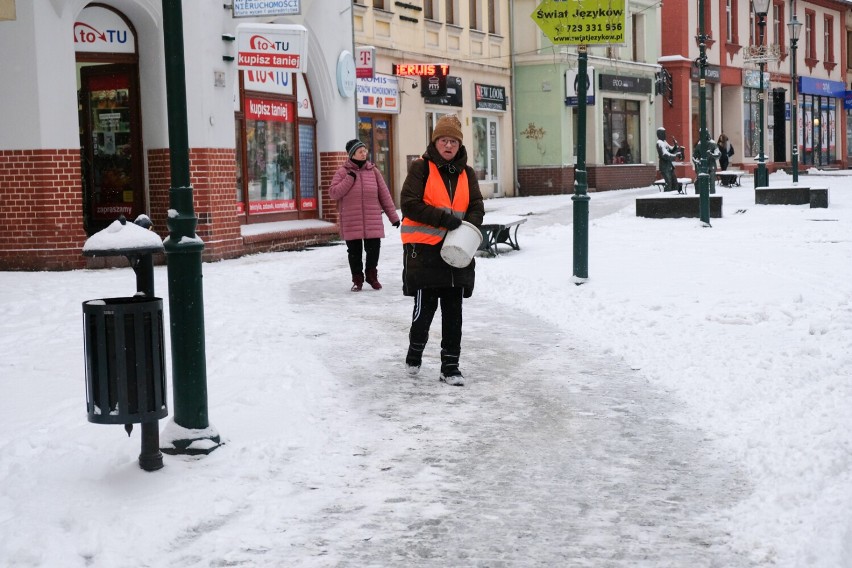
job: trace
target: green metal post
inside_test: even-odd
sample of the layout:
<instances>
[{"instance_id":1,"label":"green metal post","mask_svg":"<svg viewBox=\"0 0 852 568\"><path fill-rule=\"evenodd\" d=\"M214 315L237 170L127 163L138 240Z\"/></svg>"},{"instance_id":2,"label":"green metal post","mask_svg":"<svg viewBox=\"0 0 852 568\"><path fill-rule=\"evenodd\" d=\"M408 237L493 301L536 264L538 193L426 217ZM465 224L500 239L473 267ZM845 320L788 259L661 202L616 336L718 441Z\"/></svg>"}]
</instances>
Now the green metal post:
<instances>
[{"instance_id":1,"label":"green metal post","mask_svg":"<svg viewBox=\"0 0 852 568\"><path fill-rule=\"evenodd\" d=\"M755 178L755 187L768 187L768 171L766 167L765 160L764 140L765 136L764 127L765 111L764 73L766 62L763 58L759 62L760 79L759 84L759 152L758 165ZM758 13L759 41L759 45L763 46L765 34L765 25L766 13Z\"/></svg>"},{"instance_id":2,"label":"green metal post","mask_svg":"<svg viewBox=\"0 0 852 568\"><path fill-rule=\"evenodd\" d=\"M193 191L190 180L190 174L182 13L182 0L162 0L170 161L171 176L170 201L168 220L169 237L164 242L168 273L173 390L174 406L174 422L184 429L205 431L196 437L169 441L175 446L161 448L165 453L208 453L219 445L219 436L210 428L207 403L206 368L202 275L201 267L204 244L195 234L197 219L193 207ZM190 447L194 440L211 440L214 444L202 444L202 449Z\"/></svg>"},{"instance_id":3,"label":"green metal post","mask_svg":"<svg viewBox=\"0 0 852 568\"><path fill-rule=\"evenodd\" d=\"M798 183L798 160L799 156L798 143L798 126L797 117L798 97L797 86L798 80L796 66L798 36L799 30L802 25L797 19L794 12L791 21L788 25L791 33L791 70L792 90L791 127L791 155L793 183ZM791 1L791 12L794 7Z\"/></svg>"},{"instance_id":4,"label":"green metal post","mask_svg":"<svg viewBox=\"0 0 852 568\"><path fill-rule=\"evenodd\" d=\"M577 98L578 96L577 158L575 168L575 191L572 197L573 205L573 282L578 285L588 280L588 237L589 197L587 193L586 150L586 103L588 80L587 60L587 45L579 45L578 50Z\"/></svg>"},{"instance_id":5,"label":"green metal post","mask_svg":"<svg viewBox=\"0 0 852 568\"><path fill-rule=\"evenodd\" d=\"M698 172L697 187L699 194L699 217L704 226L710 227L710 209L709 200L710 184L716 180L710 180L708 170L709 135L706 122L706 69L707 65L706 48L705 19L704 0L698 0L699 30L698 42L699 46L699 140L698 146L700 155Z\"/></svg>"}]
</instances>

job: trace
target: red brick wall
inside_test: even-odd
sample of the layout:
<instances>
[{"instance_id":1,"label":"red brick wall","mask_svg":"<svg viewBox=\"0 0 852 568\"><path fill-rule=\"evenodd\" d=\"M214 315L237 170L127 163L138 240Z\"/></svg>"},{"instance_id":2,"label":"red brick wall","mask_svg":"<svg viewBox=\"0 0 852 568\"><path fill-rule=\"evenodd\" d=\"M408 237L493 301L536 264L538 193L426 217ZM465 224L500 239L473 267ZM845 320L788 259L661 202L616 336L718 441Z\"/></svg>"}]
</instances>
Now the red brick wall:
<instances>
[{"instance_id":1,"label":"red brick wall","mask_svg":"<svg viewBox=\"0 0 852 568\"><path fill-rule=\"evenodd\" d=\"M527 167L518 169L519 196L570 194L574 192L574 167Z\"/></svg>"},{"instance_id":2,"label":"red brick wall","mask_svg":"<svg viewBox=\"0 0 852 568\"><path fill-rule=\"evenodd\" d=\"M332 200L328 194L328 189L336 172L346 161L348 158L347 152L324 152L320 154L320 189L322 213L323 220L336 224L339 222L339 212L336 200Z\"/></svg>"},{"instance_id":3,"label":"red brick wall","mask_svg":"<svg viewBox=\"0 0 852 568\"><path fill-rule=\"evenodd\" d=\"M632 165L589 166L587 170L589 191L603 191L644 187L650 186L656 178L656 166L652 165L636 164Z\"/></svg>"},{"instance_id":4,"label":"red brick wall","mask_svg":"<svg viewBox=\"0 0 852 568\"><path fill-rule=\"evenodd\" d=\"M82 194L79 149L67 150L0 151L0 270L63 270L87 267L126 266L126 259L84 258L82 248L87 238L83 228ZM346 159L345 152L323 153L320 157L320 196L324 220L336 224L332 226L260 234L243 239L236 211L235 153L233 149L197 148L190 150L190 180L193 190L193 208L198 221L196 232L205 242L203 261L212 261L260 252L297 249L337 239L338 204L328 198L328 187L335 172ZM153 149L148 152L148 212L157 233L164 238L168 235L170 168L168 149ZM163 255L155 255L155 262L163 262Z\"/></svg>"},{"instance_id":5,"label":"red brick wall","mask_svg":"<svg viewBox=\"0 0 852 568\"><path fill-rule=\"evenodd\" d=\"M189 151L190 169L190 180L193 190L193 208L198 221L196 233L204 242L203 260L208 261L237 257L244 253L240 227L236 214L236 167L234 149L196 148ZM170 166L168 149L155 149L148 153L150 213L156 231L164 238L168 235L167 215L169 206Z\"/></svg>"},{"instance_id":6,"label":"red brick wall","mask_svg":"<svg viewBox=\"0 0 852 568\"><path fill-rule=\"evenodd\" d=\"M0 270L61 270L85 266L82 250L86 237L83 227L80 154L79 149L44 149L40 150L12 150L0 151Z\"/></svg>"}]
</instances>

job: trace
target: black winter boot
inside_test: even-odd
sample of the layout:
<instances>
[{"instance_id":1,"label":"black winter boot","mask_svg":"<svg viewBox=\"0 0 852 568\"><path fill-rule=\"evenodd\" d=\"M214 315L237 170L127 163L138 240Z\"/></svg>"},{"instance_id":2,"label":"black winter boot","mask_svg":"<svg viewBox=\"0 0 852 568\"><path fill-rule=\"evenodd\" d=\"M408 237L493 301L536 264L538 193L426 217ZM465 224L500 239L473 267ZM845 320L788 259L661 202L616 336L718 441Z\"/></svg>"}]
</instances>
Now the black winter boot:
<instances>
[{"instance_id":1,"label":"black winter boot","mask_svg":"<svg viewBox=\"0 0 852 568\"><path fill-rule=\"evenodd\" d=\"M353 284L351 288L353 292L361 291L364 281L364 274L354 274L352 277Z\"/></svg>"},{"instance_id":2,"label":"black winter boot","mask_svg":"<svg viewBox=\"0 0 852 568\"><path fill-rule=\"evenodd\" d=\"M378 290L382 289L382 285L379 282L377 278L377 268L368 268L366 271L366 282L371 285L373 289Z\"/></svg>"},{"instance_id":3,"label":"black winter boot","mask_svg":"<svg viewBox=\"0 0 852 568\"><path fill-rule=\"evenodd\" d=\"M451 353L443 349L441 351L441 369L439 378L441 381L454 386L464 386L464 378L459 369L459 353Z\"/></svg>"},{"instance_id":4,"label":"black winter boot","mask_svg":"<svg viewBox=\"0 0 852 568\"><path fill-rule=\"evenodd\" d=\"M425 348L425 343L419 343L411 342L407 354L405 362L408 374L415 375L419 373L422 362L422 355Z\"/></svg>"}]
</instances>

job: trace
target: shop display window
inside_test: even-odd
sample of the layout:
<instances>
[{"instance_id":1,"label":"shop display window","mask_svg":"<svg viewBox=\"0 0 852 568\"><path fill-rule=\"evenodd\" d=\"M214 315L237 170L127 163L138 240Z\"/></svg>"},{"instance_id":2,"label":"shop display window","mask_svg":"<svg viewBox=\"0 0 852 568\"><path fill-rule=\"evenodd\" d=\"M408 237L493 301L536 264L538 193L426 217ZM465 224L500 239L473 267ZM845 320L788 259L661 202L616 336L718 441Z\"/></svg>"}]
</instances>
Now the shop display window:
<instances>
[{"instance_id":1,"label":"shop display window","mask_svg":"<svg viewBox=\"0 0 852 568\"><path fill-rule=\"evenodd\" d=\"M638 101L615 99L604 99L604 161L605 165L616 164L628 164L641 163L641 145L636 142L641 140L640 123L640 105Z\"/></svg>"},{"instance_id":2,"label":"shop display window","mask_svg":"<svg viewBox=\"0 0 852 568\"><path fill-rule=\"evenodd\" d=\"M293 102L255 97L245 97L246 172L246 185L248 196L248 210L249 214L277 213L296 210L296 203L294 146L295 136L294 130L295 120L294 106Z\"/></svg>"}]
</instances>

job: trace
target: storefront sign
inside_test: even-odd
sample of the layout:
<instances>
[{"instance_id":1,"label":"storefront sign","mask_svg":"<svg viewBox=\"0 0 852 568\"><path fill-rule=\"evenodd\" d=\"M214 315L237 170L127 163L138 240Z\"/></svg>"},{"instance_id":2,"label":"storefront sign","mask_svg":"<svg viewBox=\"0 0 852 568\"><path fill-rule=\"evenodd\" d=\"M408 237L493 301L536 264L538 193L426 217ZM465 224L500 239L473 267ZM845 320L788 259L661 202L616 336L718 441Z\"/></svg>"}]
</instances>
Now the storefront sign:
<instances>
[{"instance_id":1,"label":"storefront sign","mask_svg":"<svg viewBox=\"0 0 852 568\"><path fill-rule=\"evenodd\" d=\"M578 74L576 69L566 71L565 77L565 87L566 91L565 106L577 106L578 102L577 89L578 91ZM586 105L595 105L595 69L588 66L587 73Z\"/></svg>"},{"instance_id":2,"label":"storefront sign","mask_svg":"<svg viewBox=\"0 0 852 568\"><path fill-rule=\"evenodd\" d=\"M244 86L245 90L256 91L288 95L293 95L293 73L283 71L255 70L249 70L244 73Z\"/></svg>"},{"instance_id":3,"label":"storefront sign","mask_svg":"<svg viewBox=\"0 0 852 568\"><path fill-rule=\"evenodd\" d=\"M375 47L369 46L363 47L355 47L356 78L372 78L375 74Z\"/></svg>"},{"instance_id":4,"label":"storefront sign","mask_svg":"<svg viewBox=\"0 0 852 568\"><path fill-rule=\"evenodd\" d=\"M833 97L834 98L845 98L846 88L843 82L825 80L806 77L800 77L798 92L801 94L808 94Z\"/></svg>"},{"instance_id":5,"label":"storefront sign","mask_svg":"<svg viewBox=\"0 0 852 568\"><path fill-rule=\"evenodd\" d=\"M357 107L359 112L374 112L396 114L400 112L399 78L393 76L378 74L372 78L357 79Z\"/></svg>"},{"instance_id":6,"label":"storefront sign","mask_svg":"<svg viewBox=\"0 0 852 568\"><path fill-rule=\"evenodd\" d=\"M295 15L300 14L301 10L300 4L301 0L232 0L232 14L234 18L243 17L273 16L282 15Z\"/></svg>"},{"instance_id":7,"label":"storefront sign","mask_svg":"<svg viewBox=\"0 0 852 568\"><path fill-rule=\"evenodd\" d=\"M424 103L429 104L463 107L462 80L460 77L452 76L448 76L443 79L446 81L446 94L437 96L424 96ZM421 88L421 94L424 92Z\"/></svg>"},{"instance_id":8,"label":"storefront sign","mask_svg":"<svg viewBox=\"0 0 852 568\"><path fill-rule=\"evenodd\" d=\"M307 31L305 27L300 25L280 24L238 24L237 29L237 61L239 70L284 70L306 72L306 42Z\"/></svg>"},{"instance_id":9,"label":"storefront sign","mask_svg":"<svg viewBox=\"0 0 852 568\"><path fill-rule=\"evenodd\" d=\"M272 121L281 122L294 122L293 104L290 102L273 100L250 97L245 97L245 115L247 119L254 120Z\"/></svg>"},{"instance_id":10,"label":"storefront sign","mask_svg":"<svg viewBox=\"0 0 852 568\"><path fill-rule=\"evenodd\" d=\"M559 45L624 45L626 25L626 0L586 0L571 2L563 0L543 0L530 16L552 43Z\"/></svg>"},{"instance_id":11,"label":"storefront sign","mask_svg":"<svg viewBox=\"0 0 852 568\"><path fill-rule=\"evenodd\" d=\"M852 91L846 91L844 95L844 109L847 110L852 110Z\"/></svg>"},{"instance_id":12,"label":"storefront sign","mask_svg":"<svg viewBox=\"0 0 852 568\"><path fill-rule=\"evenodd\" d=\"M79 53L84 52L115 53L136 53L135 37L125 21L114 11L98 6L91 6L84 9L75 23L73 29L75 51Z\"/></svg>"},{"instance_id":13,"label":"storefront sign","mask_svg":"<svg viewBox=\"0 0 852 568\"><path fill-rule=\"evenodd\" d=\"M721 82L721 67L714 65L708 65L705 69L705 78L707 82L713 83L717 83ZM695 66L691 66L691 78L697 81L700 77L700 69Z\"/></svg>"},{"instance_id":14,"label":"storefront sign","mask_svg":"<svg viewBox=\"0 0 852 568\"><path fill-rule=\"evenodd\" d=\"M505 111L507 107L506 104L505 87L480 84L474 84L475 100L475 108L481 110L494 110Z\"/></svg>"},{"instance_id":15,"label":"storefront sign","mask_svg":"<svg viewBox=\"0 0 852 568\"><path fill-rule=\"evenodd\" d=\"M444 77L448 76L450 65L442 64L431 64L416 63L412 64L392 64L392 74L399 76L414 77L431 76L440 76Z\"/></svg>"},{"instance_id":16,"label":"storefront sign","mask_svg":"<svg viewBox=\"0 0 852 568\"><path fill-rule=\"evenodd\" d=\"M652 93L653 84L650 78L643 78L615 75L601 74L599 78L601 90L621 92L625 93L648 94Z\"/></svg>"}]
</instances>

